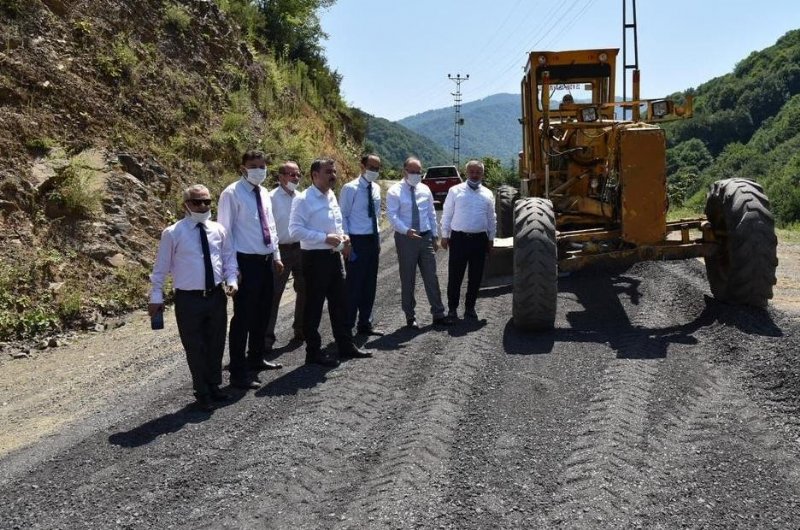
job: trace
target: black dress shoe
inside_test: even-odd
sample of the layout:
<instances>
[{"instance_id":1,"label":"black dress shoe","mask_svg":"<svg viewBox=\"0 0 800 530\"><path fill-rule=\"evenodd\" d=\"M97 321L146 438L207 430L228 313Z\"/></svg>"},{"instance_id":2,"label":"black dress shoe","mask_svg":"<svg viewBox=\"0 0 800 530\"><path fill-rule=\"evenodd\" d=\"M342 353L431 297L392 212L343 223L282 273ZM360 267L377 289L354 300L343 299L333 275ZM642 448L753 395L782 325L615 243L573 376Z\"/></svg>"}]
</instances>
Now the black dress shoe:
<instances>
[{"instance_id":1,"label":"black dress shoe","mask_svg":"<svg viewBox=\"0 0 800 530\"><path fill-rule=\"evenodd\" d=\"M407 323L406 327L410 329L414 329L417 330L421 328L416 320L417 319L410 319L406 321L408 322Z\"/></svg>"},{"instance_id":2,"label":"black dress shoe","mask_svg":"<svg viewBox=\"0 0 800 530\"><path fill-rule=\"evenodd\" d=\"M251 381L232 381L231 386L235 388L247 390L252 389L257 389L261 387L260 381L253 380Z\"/></svg>"},{"instance_id":3,"label":"black dress shoe","mask_svg":"<svg viewBox=\"0 0 800 530\"><path fill-rule=\"evenodd\" d=\"M249 368L256 370L271 370L280 369L283 367L281 363L269 361L263 360L249 361L248 364Z\"/></svg>"},{"instance_id":4,"label":"black dress shoe","mask_svg":"<svg viewBox=\"0 0 800 530\"><path fill-rule=\"evenodd\" d=\"M212 400L218 402L222 402L230 400L232 396L228 393L224 392L217 388L212 388L210 396Z\"/></svg>"},{"instance_id":5,"label":"black dress shoe","mask_svg":"<svg viewBox=\"0 0 800 530\"><path fill-rule=\"evenodd\" d=\"M212 404L210 396L206 395L200 395L196 396L196 400L194 405L196 409L205 412L210 412L214 410L213 404Z\"/></svg>"},{"instance_id":6,"label":"black dress shoe","mask_svg":"<svg viewBox=\"0 0 800 530\"><path fill-rule=\"evenodd\" d=\"M433 324L436 325L449 326L455 323L454 322L449 316L441 316L443 317L434 318L433 320Z\"/></svg>"},{"instance_id":7,"label":"black dress shoe","mask_svg":"<svg viewBox=\"0 0 800 530\"><path fill-rule=\"evenodd\" d=\"M354 358L371 358L373 355L371 351L360 349L354 345L351 347L339 352L341 357Z\"/></svg>"},{"instance_id":8,"label":"black dress shoe","mask_svg":"<svg viewBox=\"0 0 800 530\"><path fill-rule=\"evenodd\" d=\"M475 310L474 309L472 310L466 310L464 314L464 318L466 319L473 320L478 320L479 318Z\"/></svg>"},{"instance_id":9,"label":"black dress shoe","mask_svg":"<svg viewBox=\"0 0 800 530\"><path fill-rule=\"evenodd\" d=\"M357 334L361 335L374 336L384 336L386 333L371 326L366 326L362 327L357 327Z\"/></svg>"},{"instance_id":10,"label":"black dress shoe","mask_svg":"<svg viewBox=\"0 0 800 530\"><path fill-rule=\"evenodd\" d=\"M306 364L317 364L326 367L331 368L335 368L340 365L340 361L336 357L325 355L320 353L316 354L306 354Z\"/></svg>"}]
</instances>

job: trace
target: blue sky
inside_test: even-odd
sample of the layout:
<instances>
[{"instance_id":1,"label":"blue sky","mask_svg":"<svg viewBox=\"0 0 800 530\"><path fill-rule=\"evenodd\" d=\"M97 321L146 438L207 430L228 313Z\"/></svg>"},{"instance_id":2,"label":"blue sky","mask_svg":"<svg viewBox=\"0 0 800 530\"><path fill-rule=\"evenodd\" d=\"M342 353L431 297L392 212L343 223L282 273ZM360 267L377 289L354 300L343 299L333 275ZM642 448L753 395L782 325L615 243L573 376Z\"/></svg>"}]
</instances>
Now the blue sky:
<instances>
[{"instance_id":1,"label":"blue sky","mask_svg":"<svg viewBox=\"0 0 800 530\"><path fill-rule=\"evenodd\" d=\"M330 66L344 76L342 89L345 101L371 114L395 120L431 109L452 106L455 85L446 75L469 74L470 80L460 85L464 103L502 92L517 93L528 51L622 47L622 0L337 0L335 5L321 13L322 28L330 37L323 43ZM800 28L800 0L766 0L759 2L740 0L637 0L637 21L642 97L656 98L697 85L729 71L751 52L771 45L788 30ZM629 47L629 63L633 60Z\"/></svg>"}]
</instances>

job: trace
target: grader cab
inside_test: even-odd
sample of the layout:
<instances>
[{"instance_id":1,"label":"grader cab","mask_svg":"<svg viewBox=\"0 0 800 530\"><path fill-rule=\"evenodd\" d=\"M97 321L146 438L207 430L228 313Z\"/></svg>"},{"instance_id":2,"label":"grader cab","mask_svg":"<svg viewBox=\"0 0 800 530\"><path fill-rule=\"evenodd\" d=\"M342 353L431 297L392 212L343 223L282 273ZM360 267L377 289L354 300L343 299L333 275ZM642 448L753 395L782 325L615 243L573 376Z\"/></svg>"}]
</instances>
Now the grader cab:
<instances>
[{"instance_id":1,"label":"grader cab","mask_svg":"<svg viewBox=\"0 0 800 530\"><path fill-rule=\"evenodd\" d=\"M692 98L679 105L667 99L639 100L638 70L633 74L633 100L622 102L615 99L615 72L617 48L558 52L531 52L521 85L523 146L520 156L520 189L504 186L497 190L498 250L513 252L513 324L525 330L540 330L554 327L559 272L575 271L598 263L632 263L645 260L704 258L712 293L718 300L764 307L772 296L775 279L777 241L768 200L760 186L752 181L734 178L716 182L709 191L704 217L667 221L666 137L660 122L692 117Z\"/></svg>"}]
</instances>

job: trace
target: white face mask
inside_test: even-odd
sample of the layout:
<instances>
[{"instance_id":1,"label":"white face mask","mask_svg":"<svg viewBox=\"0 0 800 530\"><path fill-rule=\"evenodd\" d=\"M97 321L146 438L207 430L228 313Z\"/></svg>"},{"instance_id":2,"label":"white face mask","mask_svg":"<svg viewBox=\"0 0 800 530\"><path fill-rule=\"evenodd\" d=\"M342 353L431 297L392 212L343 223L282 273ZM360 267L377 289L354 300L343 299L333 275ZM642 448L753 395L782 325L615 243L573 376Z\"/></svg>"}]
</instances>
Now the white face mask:
<instances>
[{"instance_id":1,"label":"white face mask","mask_svg":"<svg viewBox=\"0 0 800 530\"><path fill-rule=\"evenodd\" d=\"M379 175L379 171L366 170L364 174L364 178L370 183L374 182L378 179Z\"/></svg>"},{"instance_id":2,"label":"white face mask","mask_svg":"<svg viewBox=\"0 0 800 530\"><path fill-rule=\"evenodd\" d=\"M255 186L257 186L264 182L266 178L266 168L248 168L246 178L249 182Z\"/></svg>"},{"instance_id":3,"label":"white face mask","mask_svg":"<svg viewBox=\"0 0 800 530\"><path fill-rule=\"evenodd\" d=\"M205 212L194 212L187 209L187 212L192 221L196 223L204 223L210 219L211 215L211 211L209 210Z\"/></svg>"},{"instance_id":4,"label":"white face mask","mask_svg":"<svg viewBox=\"0 0 800 530\"><path fill-rule=\"evenodd\" d=\"M298 187L298 183L292 181L288 181L285 185L285 188L292 192L296 191L297 187Z\"/></svg>"},{"instance_id":5,"label":"white face mask","mask_svg":"<svg viewBox=\"0 0 800 530\"><path fill-rule=\"evenodd\" d=\"M405 176L407 181L410 186L415 186L419 184L421 180L421 174L417 173L409 173Z\"/></svg>"}]
</instances>

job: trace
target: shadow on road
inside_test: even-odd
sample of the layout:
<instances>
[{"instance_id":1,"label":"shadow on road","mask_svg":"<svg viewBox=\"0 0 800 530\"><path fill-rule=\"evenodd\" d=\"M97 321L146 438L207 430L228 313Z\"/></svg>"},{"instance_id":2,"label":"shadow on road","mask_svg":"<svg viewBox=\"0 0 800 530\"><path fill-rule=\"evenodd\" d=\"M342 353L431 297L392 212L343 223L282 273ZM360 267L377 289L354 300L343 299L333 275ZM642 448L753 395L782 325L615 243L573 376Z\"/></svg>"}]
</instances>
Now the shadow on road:
<instances>
[{"instance_id":1,"label":"shadow on road","mask_svg":"<svg viewBox=\"0 0 800 530\"><path fill-rule=\"evenodd\" d=\"M189 404L179 410L148 422L128 431L112 434L108 439L110 444L122 447L133 448L148 444L160 436L180 431L188 423L199 423L210 418L213 413L200 411L195 408L193 404Z\"/></svg>"},{"instance_id":2,"label":"shadow on road","mask_svg":"<svg viewBox=\"0 0 800 530\"><path fill-rule=\"evenodd\" d=\"M310 389L326 381L327 374L331 369L319 365L304 364L265 385L254 393L258 397L295 395L301 390L306 389Z\"/></svg>"},{"instance_id":3,"label":"shadow on road","mask_svg":"<svg viewBox=\"0 0 800 530\"><path fill-rule=\"evenodd\" d=\"M658 315L641 314L641 322L632 322L622 302L626 299L630 304L637 305L641 302L640 280L618 273L614 275L591 274L587 276L575 275L561 279L559 283L560 298L570 294L581 307L579 311L567 311L565 315L569 327L540 332L524 332L514 327L510 318L506 325L503 336L503 346L506 353L518 355L532 355L552 352L555 342L571 342L594 343L614 349L618 358L645 359L664 358L671 344L695 344L699 341L694 335L698 330L717 324L733 327L746 334L775 337L784 335L767 310L725 304L707 295L690 307L682 308L688 316L702 308L695 318L683 324L664 327L649 324L660 324Z\"/></svg>"}]
</instances>

